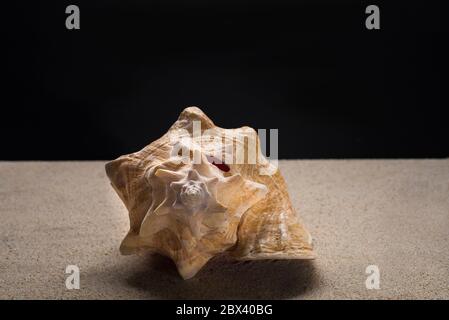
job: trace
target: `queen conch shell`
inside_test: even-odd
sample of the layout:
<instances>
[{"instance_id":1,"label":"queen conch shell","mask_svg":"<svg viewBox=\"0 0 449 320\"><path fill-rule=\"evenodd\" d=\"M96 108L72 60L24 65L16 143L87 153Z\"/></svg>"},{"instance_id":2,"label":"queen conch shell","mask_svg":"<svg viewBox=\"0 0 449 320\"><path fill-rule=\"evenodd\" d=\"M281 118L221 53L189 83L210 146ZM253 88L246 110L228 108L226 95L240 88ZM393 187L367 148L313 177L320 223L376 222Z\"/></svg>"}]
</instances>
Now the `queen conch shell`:
<instances>
[{"instance_id":1,"label":"queen conch shell","mask_svg":"<svg viewBox=\"0 0 449 320\"><path fill-rule=\"evenodd\" d=\"M120 247L121 254L131 254L146 251L156 252L169 257L174 261L181 276L185 279L193 277L212 257L226 251L233 257L240 260L271 259L314 259L310 235L299 221L290 201L285 182L278 169L261 154L256 131L248 127L225 129L217 127L199 108L189 107L183 111L167 133L138 152L122 156L106 164L106 171L113 187L129 211L130 229Z\"/></svg>"}]
</instances>

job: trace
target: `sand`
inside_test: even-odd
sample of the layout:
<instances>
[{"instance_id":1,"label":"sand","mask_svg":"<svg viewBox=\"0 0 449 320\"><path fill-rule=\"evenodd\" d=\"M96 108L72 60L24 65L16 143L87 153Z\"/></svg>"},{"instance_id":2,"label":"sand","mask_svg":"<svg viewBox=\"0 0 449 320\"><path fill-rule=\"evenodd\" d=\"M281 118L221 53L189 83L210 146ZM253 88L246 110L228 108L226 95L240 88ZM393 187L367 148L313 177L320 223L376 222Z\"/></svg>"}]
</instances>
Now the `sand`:
<instances>
[{"instance_id":1,"label":"sand","mask_svg":"<svg viewBox=\"0 0 449 320\"><path fill-rule=\"evenodd\" d=\"M172 262L164 257L148 255L138 256L120 256L118 247L128 228L127 211L110 186L104 171L104 162L0 162L0 299L7 299L237 299L449 299L449 159L441 160L339 160L281 161L281 168L286 179L294 206L313 236L318 259L312 262L284 261L262 261L238 263L226 257L220 257L213 260L193 279L185 281L180 278ZM79 290L68 290L65 285L66 265L78 265L81 273ZM376 265L380 272L380 289L367 290L365 282L368 276L365 272L368 265Z\"/></svg>"}]
</instances>

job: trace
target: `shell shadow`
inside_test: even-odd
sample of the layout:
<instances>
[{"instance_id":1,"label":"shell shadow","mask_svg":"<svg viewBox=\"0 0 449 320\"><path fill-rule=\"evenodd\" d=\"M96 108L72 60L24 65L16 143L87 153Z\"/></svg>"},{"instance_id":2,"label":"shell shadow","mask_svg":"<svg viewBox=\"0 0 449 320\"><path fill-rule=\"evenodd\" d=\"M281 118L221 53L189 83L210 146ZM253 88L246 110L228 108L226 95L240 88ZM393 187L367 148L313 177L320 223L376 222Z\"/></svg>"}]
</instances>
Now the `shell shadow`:
<instances>
[{"instance_id":1,"label":"shell shadow","mask_svg":"<svg viewBox=\"0 0 449 320\"><path fill-rule=\"evenodd\" d=\"M225 256L220 256L213 259L192 279L184 280L180 277L174 264L170 259L159 255L148 255L126 280L130 286L146 291L152 297L164 299L280 299L299 298L317 285L319 277L312 261L308 260L265 260L238 262Z\"/></svg>"}]
</instances>

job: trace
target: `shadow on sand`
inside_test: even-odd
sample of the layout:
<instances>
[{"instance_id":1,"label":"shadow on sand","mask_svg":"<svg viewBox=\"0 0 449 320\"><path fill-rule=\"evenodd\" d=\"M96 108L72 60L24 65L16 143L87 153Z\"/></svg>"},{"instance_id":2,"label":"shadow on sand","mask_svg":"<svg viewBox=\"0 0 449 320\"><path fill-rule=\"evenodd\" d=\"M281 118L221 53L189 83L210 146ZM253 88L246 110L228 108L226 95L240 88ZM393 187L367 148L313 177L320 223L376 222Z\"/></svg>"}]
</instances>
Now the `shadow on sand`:
<instances>
[{"instance_id":1,"label":"shadow on sand","mask_svg":"<svg viewBox=\"0 0 449 320\"><path fill-rule=\"evenodd\" d=\"M300 298L303 294L318 284L318 276L312 261L290 260L265 260L238 262L227 257L217 257L213 259L192 279L184 280L180 277L173 262L169 259L159 255L149 255L144 257L127 279L127 283L131 286L145 291L152 297L166 299L277 299Z\"/></svg>"}]
</instances>

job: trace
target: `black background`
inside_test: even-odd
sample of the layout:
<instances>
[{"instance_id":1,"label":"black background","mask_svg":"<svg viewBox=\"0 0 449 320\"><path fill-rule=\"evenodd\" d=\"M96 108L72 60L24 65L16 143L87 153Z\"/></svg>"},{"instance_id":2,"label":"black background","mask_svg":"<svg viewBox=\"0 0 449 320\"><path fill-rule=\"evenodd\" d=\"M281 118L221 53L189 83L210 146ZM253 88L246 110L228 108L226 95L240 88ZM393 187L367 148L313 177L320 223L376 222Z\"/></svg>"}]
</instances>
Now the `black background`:
<instances>
[{"instance_id":1,"label":"black background","mask_svg":"<svg viewBox=\"0 0 449 320\"><path fill-rule=\"evenodd\" d=\"M446 70L449 13L441 1L372 1L256 1L160 1L28 1L2 5L2 57L1 137L0 160L112 159L122 154L136 151L163 134L187 105L200 106L218 126L226 127L251 126L255 128L279 128L279 156L284 158L421 158L449 156L446 110L448 105L443 96L447 89ZM81 13L81 30L65 29L65 7L70 4L79 5ZM365 7L374 3L380 7L381 31L365 29Z\"/></svg>"}]
</instances>

